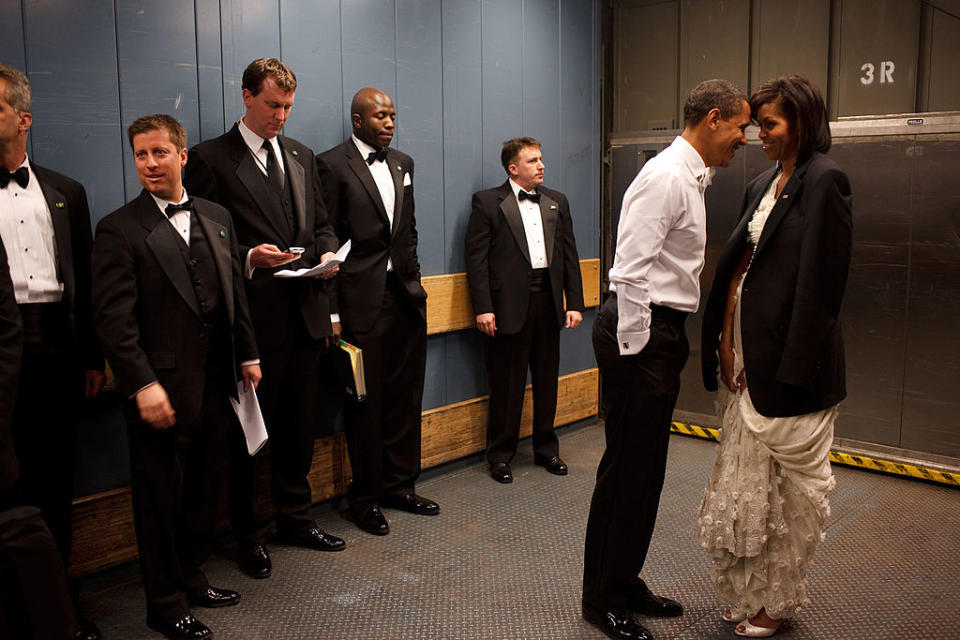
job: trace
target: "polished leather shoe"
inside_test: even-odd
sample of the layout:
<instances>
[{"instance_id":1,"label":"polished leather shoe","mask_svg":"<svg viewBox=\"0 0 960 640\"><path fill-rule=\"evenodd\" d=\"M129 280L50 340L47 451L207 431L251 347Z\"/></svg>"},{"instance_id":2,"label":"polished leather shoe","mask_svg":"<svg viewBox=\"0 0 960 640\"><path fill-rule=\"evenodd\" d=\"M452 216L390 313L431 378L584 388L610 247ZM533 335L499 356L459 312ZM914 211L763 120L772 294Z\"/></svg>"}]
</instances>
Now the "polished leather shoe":
<instances>
[{"instance_id":1,"label":"polished leather shoe","mask_svg":"<svg viewBox=\"0 0 960 640\"><path fill-rule=\"evenodd\" d=\"M101 640L101 633L97 626L92 622L80 616L78 620L77 629L74 635L74 640Z\"/></svg>"},{"instance_id":2,"label":"polished leather shoe","mask_svg":"<svg viewBox=\"0 0 960 640\"><path fill-rule=\"evenodd\" d=\"M636 613L652 617L674 617L683 615L683 608L680 603L671 599L655 595L649 589L641 579L635 587L628 600L630 609Z\"/></svg>"},{"instance_id":3,"label":"polished leather shoe","mask_svg":"<svg viewBox=\"0 0 960 640\"><path fill-rule=\"evenodd\" d=\"M236 605L240 600L240 594L235 591L209 586L203 589L187 592L187 600L190 605L207 608L217 608Z\"/></svg>"},{"instance_id":4,"label":"polished leather shoe","mask_svg":"<svg viewBox=\"0 0 960 640\"><path fill-rule=\"evenodd\" d=\"M327 533L317 527L313 527L304 531L294 533L283 536L283 540L289 544L305 548L321 551L333 552L342 551L345 547L345 541L340 538Z\"/></svg>"},{"instance_id":5,"label":"polished leather shoe","mask_svg":"<svg viewBox=\"0 0 960 640\"><path fill-rule=\"evenodd\" d=\"M440 509L438 503L432 500L423 497L413 492L397 496L385 496L382 500L383 506L397 509L420 515L438 515Z\"/></svg>"},{"instance_id":6,"label":"polished leather shoe","mask_svg":"<svg viewBox=\"0 0 960 640\"><path fill-rule=\"evenodd\" d=\"M353 521L363 531L376 535L387 535L389 532L389 524L380 509L376 504L362 511L351 509L350 514Z\"/></svg>"},{"instance_id":7,"label":"polished leather shoe","mask_svg":"<svg viewBox=\"0 0 960 640\"><path fill-rule=\"evenodd\" d=\"M544 467L549 473L556 475L568 475L568 467L559 456L554 456L549 458L535 458L535 463L540 466Z\"/></svg>"},{"instance_id":8,"label":"polished leather shoe","mask_svg":"<svg viewBox=\"0 0 960 640\"><path fill-rule=\"evenodd\" d=\"M623 611L602 611L583 604L582 609L582 615L583 619L595 626L607 636L619 640L652 640L653 636L646 628L633 620L629 612Z\"/></svg>"},{"instance_id":9,"label":"polished leather shoe","mask_svg":"<svg viewBox=\"0 0 960 640\"><path fill-rule=\"evenodd\" d=\"M270 577L272 573L272 562L267 548L263 545L254 545L253 547L241 548L238 559L239 565L242 571L251 577L257 579L265 579Z\"/></svg>"},{"instance_id":10,"label":"polished leather shoe","mask_svg":"<svg viewBox=\"0 0 960 640\"><path fill-rule=\"evenodd\" d=\"M507 463L491 463L489 466L490 475L496 481L504 484L513 482L513 477L510 465Z\"/></svg>"},{"instance_id":11,"label":"polished leather shoe","mask_svg":"<svg viewBox=\"0 0 960 640\"><path fill-rule=\"evenodd\" d=\"M171 621L149 617L147 619L147 626L169 638L176 640L200 640L204 638L212 637L212 631L202 623L188 613L177 620Z\"/></svg>"}]
</instances>

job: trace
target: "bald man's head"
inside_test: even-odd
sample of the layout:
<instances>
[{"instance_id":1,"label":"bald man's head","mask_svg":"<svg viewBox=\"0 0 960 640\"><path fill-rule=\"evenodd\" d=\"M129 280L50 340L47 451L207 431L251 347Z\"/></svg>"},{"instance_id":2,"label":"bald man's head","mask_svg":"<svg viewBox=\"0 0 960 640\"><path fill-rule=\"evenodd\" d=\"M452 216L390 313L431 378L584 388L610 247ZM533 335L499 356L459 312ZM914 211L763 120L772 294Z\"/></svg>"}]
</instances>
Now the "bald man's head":
<instances>
[{"instance_id":1,"label":"bald man's head","mask_svg":"<svg viewBox=\"0 0 960 640\"><path fill-rule=\"evenodd\" d=\"M375 88L363 88L356 93L351 104L351 117L354 134L362 141L375 148L387 147L391 143L395 129L396 113L393 102L387 94Z\"/></svg>"}]
</instances>

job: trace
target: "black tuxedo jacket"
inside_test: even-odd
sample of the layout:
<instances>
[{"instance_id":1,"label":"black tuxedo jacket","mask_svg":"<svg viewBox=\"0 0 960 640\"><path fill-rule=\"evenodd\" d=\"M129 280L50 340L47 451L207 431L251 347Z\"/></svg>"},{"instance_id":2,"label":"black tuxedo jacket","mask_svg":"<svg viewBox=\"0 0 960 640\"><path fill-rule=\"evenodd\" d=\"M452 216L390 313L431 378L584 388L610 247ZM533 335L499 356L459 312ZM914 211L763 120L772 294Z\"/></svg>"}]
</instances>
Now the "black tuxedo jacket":
<instances>
[{"instance_id":1,"label":"black tuxedo jacket","mask_svg":"<svg viewBox=\"0 0 960 640\"><path fill-rule=\"evenodd\" d=\"M468 283L475 314L495 313L498 333L508 334L520 332L526 318L532 269L527 240L518 204L508 180L501 187L475 192L465 240ZM562 327L565 317L563 294L566 294L566 309L580 311L584 309L581 273L567 197L562 193L541 186L536 191L541 194L540 207L552 291L558 322Z\"/></svg>"},{"instance_id":2,"label":"black tuxedo jacket","mask_svg":"<svg viewBox=\"0 0 960 640\"><path fill-rule=\"evenodd\" d=\"M321 196L313 152L303 144L284 136L278 137L291 187L298 230L295 237L290 231L278 197L270 191L264 177L236 125L219 137L200 143L190 150L183 183L188 193L216 202L229 210L236 228L241 261L245 260L248 251L259 244L270 243L283 250L293 245L307 249L300 260L275 268L257 268L247 284L247 295L259 346L266 352L291 328L290 309L299 307L305 324L314 340L331 334L330 314L333 310L326 282L315 278L281 279L273 277L275 271L315 266L323 253L338 250L337 240L327 221L327 211Z\"/></svg>"},{"instance_id":3,"label":"black tuxedo jacket","mask_svg":"<svg viewBox=\"0 0 960 640\"><path fill-rule=\"evenodd\" d=\"M104 370L104 358L97 339L92 315L91 296L90 255L92 244L92 233L90 215L85 190L81 184L63 175L32 163L31 167L39 182L51 216L54 229L58 276L64 287L62 300L67 306L71 319L74 347L80 359L79 364L86 370Z\"/></svg>"},{"instance_id":4,"label":"black tuxedo jacket","mask_svg":"<svg viewBox=\"0 0 960 640\"><path fill-rule=\"evenodd\" d=\"M767 219L741 291L741 328L747 385L755 408L764 416L792 416L817 411L836 404L845 397L845 362L839 315L850 262L852 239L851 188L847 177L834 161L822 154L816 153L796 169ZM748 241L747 224L777 171L775 167L756 177L747 187L739 222L720 257L702 325L702 374L707 390L717 390L718 348L730 280Z\"/></svg>"},{"instance_id":5,"label":"black tuxedo jacket","mask_svg":"<svg viewBox=\"0 0 960 640\"><path fill-rule=\"evenodd\" d=\"M201 336L203 323L186 264L178 244L184 242L160 211L149 193L142 191L140 196L101 220L97 227L93 255L95 319L103 346L124 396L129 397L155 379L164 387L180 422L189 423L199 418L204 391L206 348ZM196 215L214 255L223 300L233 335L233 368L239 380L239 363L259 358L247 307L237 241L230 215L222 206L194 197Z\"/></svg>"},{"instance_id":6,"label":"black tuxedo jacket","mask_svg":"<svg viewBox=\"0 0 960 640\"><path fill-rule=\"evenodd\" d=\"M14 450L11 430L15 398L16 399L22 349L22 331L20 315L15 298L13 284L9 274L7 257L2 240L0 238L0 496L6 493L14 484L19 474L17 458Z\"/></svg>"},{"instance_id":7,"label":"black tuxedo jacket","mask_svg":"<svg viewBox=\"0 0 960 640\"><path fill-rule=\"evenodd\" d=\"M388 256L411 301L422 317L426 319L426 293L422 286L417 250L418 235L416 227L413 184L414 162L410 156L388 147L386 161L393 177L395 192L394 220L391 227L379 191L367 164L351 139L321 154L316 158L325 201L330 212L337 237L341 243L352 240L351 250L337 277L337 283L340 317L349 332L364 332L371 328L381 307L386 281Z\"/></svg>"}]
</instances>

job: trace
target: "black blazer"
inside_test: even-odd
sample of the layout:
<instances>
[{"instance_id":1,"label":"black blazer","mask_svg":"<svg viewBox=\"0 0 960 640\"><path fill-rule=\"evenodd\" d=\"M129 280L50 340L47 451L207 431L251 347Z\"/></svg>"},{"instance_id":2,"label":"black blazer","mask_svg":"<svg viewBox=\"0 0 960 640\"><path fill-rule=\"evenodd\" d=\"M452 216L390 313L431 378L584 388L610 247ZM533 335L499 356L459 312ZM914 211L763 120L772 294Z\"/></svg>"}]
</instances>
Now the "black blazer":
<instances>
[{"instance_id":1,"label":"black blazer","mask_svg":"<svg viewBox=\"0 0 960 640\"><path fill-rule=\"evenodd\" d=\"M94 280L94 304L96 324L103 346L123 394L129 397L155 379L164 387L180 422L192 422L200 416L205 378L206 346L202 341L202 321L187 267L177 243L183 242L147 192L143 191L140 196L101 220L97 227L92 261ZM225 308L233 334L233 368L239 380L239 363L259 358L247 306L237 240L229 212L217 204L194 197L197 217L214 255Z\"/></svg>"},{"instance_id":2,"label":"black blazer","mask_svg":"<svg viewBox=\"0 0 960 640\"><path fill-rule=\"evenodd\" d=\"M518 204L508 180L499 187L478 192L473 195L472 209L465 238L467 278L475 314L495 313L498 333L510 334L519 332L526 319L532 268L526 236ZM562 295L566 293L566 309L580 311L584 309L581 273L567 197L562 193L541 186L536 191L541 194L540 207L553 297L558 323L562 326L566 317Z\"/></svg>"},{"instance_id":3,"label":"black blazer","mask_svg":"<svg viewBox=\"0 0 960 640\"><path fill-rule=\"evenodd\" d=\"M337 277L339 308L342 323L349 332L364 332L371 328L381 307L386 281L387 258L391 259L395 271L401 280L411 303L426 321L426 292L421 285L420 266L417 251L418 236L416 226L413 183L414 163L412 157L388 147L386 161L393 177L395 192L394 220L391 227L378 189L367 164L354 143L350 139L316 157L323 193L340 244L352 240L351 250Z\"/></svg>"},{"instance_id":4,"label":"black blazer","mask_svg":"<svg viewBox=\"0 0 960 640\"><path fill-rule=\"evenodd\" d=\"M73 343L82 369L103 371L104 367L104 358L98 342L92 316L91 298L90 254L92 246L92 233L90 215L85 190L81 184L63 175L32 163L31 167L38 180L52 218L54 229L58 276L64 287L62 300L67 306L71 321Z\"/></svg>"},{"instance_id":5,"label":"black blazer","mask_svg":"<svg viewBox=\"0 0 960 640\"><path fill-rule=\"evenodd\" d=\"M768 217L743 285L741 301L741 327L747 385L755 408L763 415L772 417L800 415L824 409L839 402L846 396L844 351L839 315L850 262L852 238L851 190L848 178L833 160L822 154L817 153L797 168ZM755 178L747 188L738 224L720 256L702 324L702 374L707 390L717 390L718 348L730 279L748 240L747 225L776 172L776 166Z\"/></svg>"},{"instance_id":6,"label":"black blazer","mask_svg":"<svg viewBox=\"0 0 960 640\"><path fill-rule=\"evenodd\" d=\"M228 209L234 220L242 262L252 247L271 242L283 251L293 245L307 249L300 260L275 268L258 268L247 282L247 295L259 346L265 351L280 343L292 325L289 309L299 307L305 324L314 340L331 334L330 314L333 310L326 282L315 278L279 279L273 276L274 271L316 266L322 253L338 250L337 240L327 220L327 211L322 198L313 152L303 144L284 136L278 136L291 186L298 231L296 235L291 234L278 198L269 189L236 124L228 132L216 138L202 142L189 151L184 178L187 193L213 201Z\"/></svg>"},{"instance_id":7,"label":"black blazer","mask_svg":"<svg viewBox=\"0 0 960 640\"><path fill-rule=\"evenodd\" d=\"M11 430L22 351L22 331L21 320L14 294L14 288L9 272L6 252L0 237L0 496L6 493L14 484L19 474L17 458L14 449Z\"/></svg>"}]
</instances>

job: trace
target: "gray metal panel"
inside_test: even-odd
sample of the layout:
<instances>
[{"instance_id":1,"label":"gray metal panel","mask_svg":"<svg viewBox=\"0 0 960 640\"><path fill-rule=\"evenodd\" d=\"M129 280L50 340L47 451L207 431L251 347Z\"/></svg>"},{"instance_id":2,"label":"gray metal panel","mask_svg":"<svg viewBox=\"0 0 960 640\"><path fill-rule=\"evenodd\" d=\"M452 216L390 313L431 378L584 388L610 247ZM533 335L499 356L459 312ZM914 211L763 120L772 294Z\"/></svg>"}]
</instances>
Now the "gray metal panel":
<instances>
[{"instance_id":1,"label":"gray metal panel","mask_svg":"<svg viewBox=\"0 0 960 640\"><path fill-rule=\"evenodd\" d=\"M654 128L659 123L665 123L668 128L676 127L677 101L677 0L654 2L639 2L635 0L616 3L614 22L614 106L613 131L644 130Z\"/></svg>"},{"instance_id":2,"label":"gray metal panel","mask_svg":"<svg viewBox=\"0 0 960 640\"><path fill-rule=\"evenodd\" d=\"M931 111L960 109L960 45L960 7L954 7L954 14L932 7L932 23L930 49L928 95L926 109Z\"/></svg>"},{"instance_id":3,"label":"gray metal panel","mask_svg":"<svg viewBox=\"0 0 960 640\"><path fill-rule=\"evenodd\" d=\"M298 79L294 110L283 133L305 143L318 153L343 142L344 109L341 75L340 9L338 3L319 3L312 0L282 0L280 6L281 46L284 62L292 68Z\"/></svg>"},{"instance_id":4,"label":"gray metal panel","mask_svg":"<svg viewBox=\"0 0 960 640\"><path fill-rule=\"evenodd\" d=\"M478 330L471 329L443 335L443 339L446 346L446 358L442 372L446 393L444 403L452 403L489 394L489 390L485 362L484 337Z\"/></svg>"},{"instance_id":5,"label":"gray metal panel","mask_svg":"<svg viewBox=\"0 0 960 640\"><path fill-rule=\"evenodd\" d=\"M724 78L746 90L748 81L750 26L750 0L688 0L680 5L680 48L679 99L677 107L677 126L682 120L682 103L688 92L700 82L713 78Z\"/></svg>"},{"instance_id":6,"label":"gray metal panel","mask_svg":"<svg viewBox=\"0 0 960 640\"><path fill-rule=\"evenodd\" d=\"M844 0L841 11L838 92L838 115L884 114L909 112L915 110L920 17L920 0ZM893 63L892 73L884 73L885 65Z\"/></svg>"},{"instance_id":7,"label":"gray metal panel","mask_svg":"<svg viewBox=\"0 0 960 640\"><path fill-rule=\"evenodd\" d=\"M482 183L487 187L502 183L505 179L504 170L500 163L500 152L503 141L524 135L522 118L523 108L522 90L520 85L521 75L521 42L523 38L518 4L513 0L489 0L482 4L481 14L482 18L482 143L483 147L482 164Z\"/></svg>"},{"instance_id":8,"label":"gray metal panel","mask_svg":"<svg viewBox=\"0 0 960 640\"><path fill-rule=\"evenodd\" d=\"M522 115L522 135L533 137L541 142L545 167L545 184L559 189L562 177L561 114L565 107L560 98L561 78L560 23L559 2L555 0L523 0L522 73L521 80L523 102Z\"/></svg>"},{"instance_id":9,"label":"gray metal panel","mask_svg":"<svg viewBox=\"0 0 960 640\"><path fill-rule=\"evenodd\" d=\"M425 410L438 407L447 404L446 384L447 372L446 343L443 335L429 336L427 340L426 361L422 409Z\"/></svg>"},{"instance_id":10,"label":"gray metal panel","mask_svg":"<svg viewBox=\"0 0 960 640\"><path fill-rule=\"evenodd\" d=\"M242 72L255 59L265 57L281 57L279 16L278 5L257 0L221 0L221 42L222 50L224 118L226 127L230 128L244 113L242 98Z\"/></svg>"},{"instance_id":11,"label":"gray metal panel","mask_svg":"<svg viewBox=\"0 0 960 640\"><path fill-rule=\"evenodd\" d=\"M596 315L597 308L591 308L583 311L583 323L577 328L572 330L563 328L560 334L560 360L559 367L560 375L563 375L591 368L597 367L592 344L591 331Z\"/></svg>"},{"instance_id":12,"label":"gray metal panel","mask_svg":"<svg viewBox=\"0 0 960 640\"><path fill-rule=\"evenodd\" d=\"M446 272L456 273L465 271L464 239L473 193L485 187L482 177L483 155L481 61L481 4L475 0L454 0L444 2L442 14L443 56L443 160L444 182L443 186L445 247L443 257Z\"/></svg>"},{"instance_id":13,"label":"gray metal panel","mask_svg":"<svg viewBox=\"0 0 960 640\"><path fill-rule=\"evenodd\" d=\"M397 89L395 0L362 0L341 3L342 21L342 61L344 114L348 115L352 97L358 89L365 87L375 87L394 97ZM343 132L345 138L352 132L349 118L344 118Z\"/></svg>"},{"instance_id":14,"label":"gray metal panel","mask_svg":"<svg viewBox=\"0 0 960 640\"><path fill-rule=\"evenodd\" d=\"M221 28L219 0L195 0L196 30L197 81L199 102L199 118L200 126L199 137L195 142L215 137L223 133L226 129L224 117L224 83L221 54Z\"/></svg>"},{"instance_id":15,"label":"gray metal panel","mask_svg":"<svg viewBox=\"0 0 960 640\"><path fill-rule=\"evenodd\" d=\"M9 2L2 2L0 6L0 62L26 73L25 52L23 38L23 23L19 3ZM32 139L28 136L27 147L27 153L32 156Z\"/></svg>"},{"instance_id":16,"label":"gray metal panel","mask_svg":"<svg viewBox=\"0 0 960 640\"><path fill-rule=\"evenodd\" d=\"M443 121L443 84L440 0L398 0L397 25L397 78L398 92L395 96L398 118L396 146L413 157L416 163L415 179L416 215L419 238L419 258L424 276L445 273L444 254L445 242L444 203L443 128L437 124Z\"/></svg>"},{"instance_id":17,"label":"gray metal panel","mask_svg":"<svg viewBox=\"0 0 960 640\"><path fill-rule=\"evenodd\" d=\"M125 177L126 196L128 200L143 189L136 173L132 151L126 139L126 129L136 118L146 115L160 113L171 115L186 129L188 144L200 142L199 110L197 76L195 26L193 0L175 0L162 4L147 0L138 0L117 4L117 47L119 58L119 79L121 114L124 133L123 156L126 170Z\"/></svg>"},{"instance_id":18,"label":"gray metal panel","mask_svg":"<svg viewBox=\"0 0 960 640\"><path fill-rule=\"evenodd\" d=\"M599 74L597 55L589 56L583 52L596 51L598 22L594 20L592 3L577 3L563 2L561 6L560 26L561 30L560 69L560 107L562 147L551 172L553 181L559 175L560 188L568 197L580 259L599 256L599 180L600 174L599 137L593 125L594 112L599 109L599 95L593 86Z\"/></svg>"},{"instance_id":19,"label":"gray metal panel","mask_svg":"<svg viewBox=\"0 0 960 640\"><path fill-rule=\"evenodd\" d=\"M827 90L830 23L830 0L757 0L754 4L753 40L750 90L754 90L764 81L786 73L795 73L805 76L820 88L823 93Z\"/></svg>"},{"instance_id":20,"label":"gray metal panel","mask_svg":"<svg viewBox=\"0 0 960 640\"><path fill-rule=\"evenodd\" d=\"M26 33L28 72L33 92L32 159L80 181L86 188L94 222L124 203L122 147L124 143L120 123L116 46L113 2L108 0L84 3L38 2L25 4L24 22Z\"/></svg>"}]
</instances>

